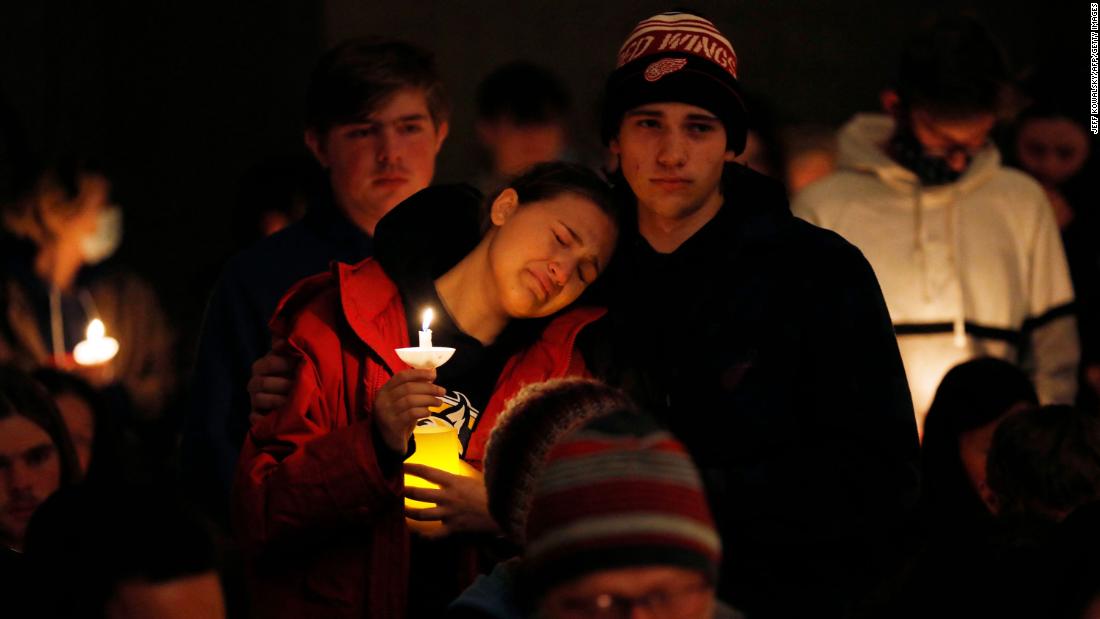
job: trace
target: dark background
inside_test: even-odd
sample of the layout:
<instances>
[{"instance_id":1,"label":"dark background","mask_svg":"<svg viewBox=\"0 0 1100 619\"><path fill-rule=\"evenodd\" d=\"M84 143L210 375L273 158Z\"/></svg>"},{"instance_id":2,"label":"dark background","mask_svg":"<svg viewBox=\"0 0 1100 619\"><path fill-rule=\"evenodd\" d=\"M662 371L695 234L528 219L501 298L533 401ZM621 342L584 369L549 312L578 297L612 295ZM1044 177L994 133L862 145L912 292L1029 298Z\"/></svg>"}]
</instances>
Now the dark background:
<instances>
[{"instance_id":1,"label":"dark background","mask_svg":"<svg viewBox=\"0 0 1100 619\"><path fill-rule=\"evenodd\" d=\"M474 175L473 100L477 82L498 63L523 57L551 67L573 88L577 111L576 125L582 146L595 152L595 111L601 84L623 39L637 21L677 4L706 14L727 34L739 56L742 83L769 102L778 121L839 124L856 111L877 108L877 93L888 83L901 41L916 23L942 9L966 10L979 16L1002 42L1017 73L1042 64L1060 66L1080 93L1082 116L1088 105L1088 2L1069 2L810 2L743 0L694 2L610 1L509 2L502 0L368 2L345 0L322 2L203 3L15 1L0 3L0 91L35 150L74 149L100 157L114 180L114 197L126 210L126 235L120 256L154 283L183 334L182 361L186 365L209 285L233 245L229 226L242 173L261 161L301 152L301 103L309 68L322 50L346 36L373 33L400 37L433 49L454 103L451 135L441 153L437 181L466 180Z\"/></svg>"}]
</instances>

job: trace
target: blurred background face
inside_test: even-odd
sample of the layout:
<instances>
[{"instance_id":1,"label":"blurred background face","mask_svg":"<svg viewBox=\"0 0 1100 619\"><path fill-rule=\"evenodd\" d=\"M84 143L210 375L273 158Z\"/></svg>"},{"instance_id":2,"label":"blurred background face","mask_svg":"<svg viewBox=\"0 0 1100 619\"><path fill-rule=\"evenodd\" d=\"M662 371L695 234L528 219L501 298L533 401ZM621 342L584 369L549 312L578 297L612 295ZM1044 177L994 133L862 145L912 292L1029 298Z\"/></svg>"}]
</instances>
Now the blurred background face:
<instances>
[{"instance_id":1,"label":"blurred background face","mask_svg":"<svg viewBox=\"0 0 1100 619\"><path fill-rule=\"evenodd\" d=\"M85 174L79 178L77 195L70 199L61 188L47 187L41 193L41 216L48 233L55 241L65 244L79 244L87 237L96 232L99 216L109 206L110 196L110 182L101 175Z\"/></svg>"},{"instance_id":2,"label":"blurred background face","mask_svg":"<svg viewBox=\"0 0 1100 619\"><path fill-rule=\"evenodd\" d=\"M492 121L480 121L477 128L478 136L482 144L490 153L496 174L509 177L517 175L535 164L561 159L567 144L566 128L561 124L556 122L518 124L507 117Z\"/></svg>"},{"instance_id":3,"label":"blurred background face","mask_svg":"<svg viewBox=\"0 0 1100 619\"><path fill-rule=\"evenodd\" d=\"M997 428L1004 419L1016 412L1030 405L1025 401L1012 406L1000 417L982 426L960 433L958 439L960 459L972 487L976 493L991 512L995 512L997 507L994 496L987 484L987 477L986 468L994 434Z\"/></svg>"},{"instance_id":4,"label":"blurred background face","mask_svg":"<svg viewBox=\"0 0 1100 619\"><path fill-rule=\"evenodd\" d=\"M48 434L40 427L25 417L15 415L0 420L0 530L17 547L21 546L27 525L36 508L60 486L60 462L57 451Z\"/></svg>"},{"instance_id":5,"label":"blurred background face","mask_svg":"<svg viewBox=\"0 0 1100 619\"><path fill-rule=\"evenodd\" d=\"M1065 182L1081 169L1089 155L1089 139L1081 127L1072 121L1064 118L1032 118L1024 121L1017 134L1016 143L1016 153L1021 165L1044 185L1055 187Z\"/></svg>"},{"instance_id":6,"label":"blurred background face","mask_svg":"<svg viewBox=\"0 0 1100 619\"><path fill-rule=\"evenodd\" d=\"M552 619L615 619L637 617L688 619L710 619L714 612L714 593L701 574L687 569L668 567L641 567L602 571L556 587L546 595L541 605L541 617Z\"/></svg>"},{"instance_id":7,"label":"blurred background face","mask_svg":"<svg viewBox=\"0 0 1100 619\"><path fill-rule=\"evenodd\" d=\"M834 153L823 150L807 151L791 158L788 162L787 177L788 192L793 195L812 183L830 174L836 168L836 157Z\"/></svg>"},{"instance_id":8,"label":"blurred background face","mask_svg":"<svg viewBox=\"0 0 1100 619\"><path fill-rule=\"evenodd\" d=\"M767 158L766 148L767 148L759 134L755 131L749 130L746 137L746 142L744 151L738 156L736 160L753 170L765 175L776 177L778 172L773 169Z\"/></svg>"},{"instance_id":9,"label":"blurred background face","mask_svg":"<svg viewBox=\"0 0 1100 619\"><path fill-rule=\"evenodd\" d=\"M936 117L925 110L917 108L910 111L910 125L914 135L919 142L927 156L943 159L950 169L960 173L966 170L971 160L988 142L989 134L995 123L995 116L991 113L980 114L961 118L946 118Z\"/></svg>"},{"instance_id":10,"label":"blurred background face","mask_svg":"<svg viewBox=\"0 0 1100 619\"><path fill-rule=\"evenodd\" d=\"M514 318L538 317L551 314L571 303L594 281L609 262L617 236L617 230L612 220L588 199L566 192L552 198L520 205L503 219L498 218L499 200L494 205L493 222L498 225L489 242L489 259L496 288L506 314Z\"/></svg>"},{"instance_id":11,"label":"blurred background face","mask_svg":"<svg viewBox=\"0 0 1100 619\"><path fill-rule=\"evenodd\" d=\"M327 168L337 203L345 210L375 214L379 217L416 192L428 186L434 174L436 157L447 133L447 123L442 123L437 127L431 117L425 96L421 90L411 88L398 91L362 122L332 126L323 136L307 137L307 142L323 167Z\"/></svg>"}]
</instances>

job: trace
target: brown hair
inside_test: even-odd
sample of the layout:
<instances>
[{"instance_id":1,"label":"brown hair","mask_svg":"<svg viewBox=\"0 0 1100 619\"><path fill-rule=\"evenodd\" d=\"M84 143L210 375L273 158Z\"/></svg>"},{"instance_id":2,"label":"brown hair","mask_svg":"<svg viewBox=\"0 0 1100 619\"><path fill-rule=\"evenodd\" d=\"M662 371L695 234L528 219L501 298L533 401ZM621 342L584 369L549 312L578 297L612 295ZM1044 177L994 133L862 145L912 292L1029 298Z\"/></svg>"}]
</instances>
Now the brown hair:
<instances>
[{"instance_id":1,"label":"brown hair","mask_svg":"<svg viewBox=\"0 0 1100 619\"><path fill-rule=\"evenodd\" d=\"M433 55L428 51L408 43L374 37L362 37L348 40L327 51L320 59L312 72L306 98L306 127L322 133L335 125L359 122L376 110L398 91L409 88L420 89L424 94L430 114L436 127L449 119L450 110L444 87L436 71Z\"/></svg>"},{"instance_id":2,"label":"brown hair","mask_svg":"<svg viewBox=\"0 0 1100 619\"><path fill-rule=\"evenodd\" d=\"M1009 417L998 426L993 438L987 464L988 484L997 496L1003 513L1028 514L1042 517L1072 510L1084 504L1100 499L1100 420L1095 413L1064 405L1050 405L1028 409Z\"/></svg>"},{"instance_id":3,"label":"brown hair","mask_svg":"<svg viewBox=\"0 0 1100 619\"><path fill-rule=\"evenodd\" d=\"M553 161L536 164L511 180L488 196L483 211L488 213L492 204L503 191L510 188L516 191L520 204L550 199L565 193L573 194L591 201L618 226L620 222L619 202L609 185L594 172L582 165L559 161ZM483 228L490 227L487 216Z\"/></svg>"}]
</instances>

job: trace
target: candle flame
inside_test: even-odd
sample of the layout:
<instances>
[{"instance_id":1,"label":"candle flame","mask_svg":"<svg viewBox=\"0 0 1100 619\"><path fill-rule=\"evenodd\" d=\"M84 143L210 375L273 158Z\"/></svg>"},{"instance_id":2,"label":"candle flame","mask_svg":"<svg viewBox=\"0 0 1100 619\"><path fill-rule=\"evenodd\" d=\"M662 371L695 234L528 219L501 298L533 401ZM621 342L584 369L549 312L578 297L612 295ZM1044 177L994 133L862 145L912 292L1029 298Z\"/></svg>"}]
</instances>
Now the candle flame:
<instances>
[{"instance_id":1,"label":"candle flame","mask_svg":"<svg viewBox=\"0 0 1100 619\"><path fill-rule=\"evenodd\" d=\"M426 308L423 313L422 330L425 331L429 330L429 328L434 316L432 308Z\"/></svg>"},{"instance_id":2,"label":"candle flame","mask_svg":"<svg viewBox=\"0 0 1100 619\"><path fill-rule=\"evenodd\" d=\"M105 334L105 327L102 321L97 318L90 321L86 330L86 339L91 340L95 340L103 338Z\"/></svg>"},{"instance_id":3,"label":"candle flame","mask_svg":"<svg viewBox=\"0 0 1100 619\"><path fill-rule=\"evenodd\" d=\"M103 322L98 319L93 319L88 325L86 332L86 340L77 343L73 351L73 358L76 363L83 366L90 366L103 364L115 357L119 349L119 343L113 338L105 335L105 328Z\"/></svg>"}]
</instances>

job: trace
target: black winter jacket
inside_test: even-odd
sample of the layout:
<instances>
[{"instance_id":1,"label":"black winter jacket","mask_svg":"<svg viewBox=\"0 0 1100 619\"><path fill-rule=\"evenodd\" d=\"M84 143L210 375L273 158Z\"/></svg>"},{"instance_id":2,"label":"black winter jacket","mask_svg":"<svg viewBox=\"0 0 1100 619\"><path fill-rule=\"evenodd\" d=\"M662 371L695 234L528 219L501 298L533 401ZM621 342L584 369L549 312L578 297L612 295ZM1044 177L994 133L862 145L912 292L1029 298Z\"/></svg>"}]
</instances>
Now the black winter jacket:
<instances>
[{"instance_id":1,"label":"black winter jacket","mask_svg":"<svg viewBox=\"0 0 1100 619\"><path fill-rule=\"evenodd\" d=\"M863 600L880 592L918 493L919 447L911 401L892 326L875 275L860 251L837 235L791 216L781 184L733 163L727 166L724 190L725 203L715 217L671 254L657 254L629 221L624 224L618 252L601 286L610 313L587 332L581 344L590 368L609 382L625 387L638 402L664 420L689 449L701 470L725 547L718 595L753 617L784 616L840 617L857 615Z\"/></svg>"}]
</instances>

